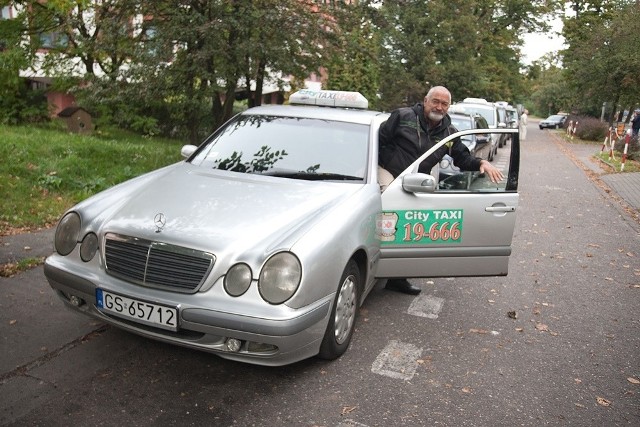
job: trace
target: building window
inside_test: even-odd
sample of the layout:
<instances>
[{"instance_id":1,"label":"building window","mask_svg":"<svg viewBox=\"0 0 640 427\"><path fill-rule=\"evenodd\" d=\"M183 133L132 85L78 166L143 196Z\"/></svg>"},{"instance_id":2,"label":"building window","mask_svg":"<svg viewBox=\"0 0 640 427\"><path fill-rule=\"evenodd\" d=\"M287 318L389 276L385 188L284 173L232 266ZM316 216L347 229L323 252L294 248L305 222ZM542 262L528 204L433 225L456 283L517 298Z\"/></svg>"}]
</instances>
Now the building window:
<instances>
[{"instance_id":1,"label":"building window","mask_svg":"<svg viewBox=\"0 0 640 427\"><path fill-rule=\"evenodd\" d=\"M65 34L57 32L52 32L50 33L46 33L40 34L41 47L50 49L53 48L62 48L68 46L68 38Z\"/></svg>"}]
</instances>

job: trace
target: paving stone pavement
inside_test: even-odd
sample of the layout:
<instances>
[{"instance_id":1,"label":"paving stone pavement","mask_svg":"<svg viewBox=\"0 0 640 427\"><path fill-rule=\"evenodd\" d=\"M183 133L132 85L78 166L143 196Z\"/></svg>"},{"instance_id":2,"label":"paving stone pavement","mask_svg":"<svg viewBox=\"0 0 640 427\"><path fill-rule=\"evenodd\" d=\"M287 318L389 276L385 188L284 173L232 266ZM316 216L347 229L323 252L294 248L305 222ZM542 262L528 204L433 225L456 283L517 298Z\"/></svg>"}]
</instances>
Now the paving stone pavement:
<instances>
[{"instance_id":1,"label":"paving stone pavement","mask_svg":"<svg viewBox=\"0 0 640 427\"><path fill-rule=\"evenodd\" d=\"M633 209L640 211L640 172L624 173L608 173L602 166L601 162L593 157L601 151L601 144L580 144L559 142L575 155L575 157L590 169L599 175L601 180L608 186Z\"/></svg>"}]
</instances>

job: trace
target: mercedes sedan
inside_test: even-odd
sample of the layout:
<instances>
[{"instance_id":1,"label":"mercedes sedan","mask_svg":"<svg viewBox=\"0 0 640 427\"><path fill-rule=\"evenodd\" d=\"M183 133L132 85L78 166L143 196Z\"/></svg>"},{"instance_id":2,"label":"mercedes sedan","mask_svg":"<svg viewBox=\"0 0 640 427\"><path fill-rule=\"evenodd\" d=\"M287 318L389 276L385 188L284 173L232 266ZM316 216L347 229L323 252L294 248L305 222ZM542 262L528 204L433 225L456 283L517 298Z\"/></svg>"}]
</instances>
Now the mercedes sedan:
<instances>
[{"instance_id":1,"label":"mercedes sedan","mask_svg":"<svg viewBox=\"0 0 640 427\"><path fill-rule=\"evenodd\" d=\"M495 184L475 173L452 190L440 190L433 176L418 172L418 164L436 149L428 151L381 192L377 179L378 130L389 114L369 110L367 100L356 92L302 90L290 96L290 105L271 105L251 108L233 118L198 146L182 146L183 161L126 181L77 204L62 216L55 233L55 253L46 259L45 274L51 287L67 306L103 322L146 337L212 353L232 360L272 366L289 364L313 356L334 360L346 351L353 335L359 307L369 292L390 277L506 276L518 201L518 150L514 148L504 171L505 181ZM488 131L468 130L440 141L436 148L456 137ZM517 130L497 130L511 133L517 147Z\"/></svg>"}]
</instances>

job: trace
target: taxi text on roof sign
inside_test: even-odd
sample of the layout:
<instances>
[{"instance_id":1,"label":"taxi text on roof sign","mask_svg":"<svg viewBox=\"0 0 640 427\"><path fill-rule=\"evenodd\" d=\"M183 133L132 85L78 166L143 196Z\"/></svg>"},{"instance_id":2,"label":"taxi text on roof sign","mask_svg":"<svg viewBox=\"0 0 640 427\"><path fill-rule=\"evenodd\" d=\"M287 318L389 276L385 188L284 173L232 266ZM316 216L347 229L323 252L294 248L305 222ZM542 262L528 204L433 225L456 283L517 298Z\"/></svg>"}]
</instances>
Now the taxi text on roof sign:
<instances>
[{"instance_id":1,"label":"taxi text on roof sign","mask_svg":"<svg viewBox=\"0 0 640 427\"><path fill-rule=\"evenodd\" d=\"M341 107L363 109L368 109L368 101L363 95L358 92L348 91L318 90L302 89L290 95L289 100L289 104L298 104L324 106Z\"/></svg>"}]
</instances>

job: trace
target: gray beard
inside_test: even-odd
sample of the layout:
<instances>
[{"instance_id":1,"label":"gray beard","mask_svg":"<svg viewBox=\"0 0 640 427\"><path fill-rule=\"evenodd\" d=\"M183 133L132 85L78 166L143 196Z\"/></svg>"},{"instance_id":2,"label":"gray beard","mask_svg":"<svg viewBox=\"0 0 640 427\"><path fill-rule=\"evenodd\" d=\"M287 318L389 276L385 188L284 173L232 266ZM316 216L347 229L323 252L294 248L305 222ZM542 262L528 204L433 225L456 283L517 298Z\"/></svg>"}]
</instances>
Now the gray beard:
<instances>
[{"instance_id":1,"label":"gray beard","mask_svg":"<svg viewBox=\"0 0 640 427\"><path fill-rule=\"evenodd\" d=\"M440 122L444 117L444 115L443 114L439 114L433 111L428 114L428 118L433 121L436 122Z\"/></svg>"}]
</instances>

